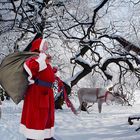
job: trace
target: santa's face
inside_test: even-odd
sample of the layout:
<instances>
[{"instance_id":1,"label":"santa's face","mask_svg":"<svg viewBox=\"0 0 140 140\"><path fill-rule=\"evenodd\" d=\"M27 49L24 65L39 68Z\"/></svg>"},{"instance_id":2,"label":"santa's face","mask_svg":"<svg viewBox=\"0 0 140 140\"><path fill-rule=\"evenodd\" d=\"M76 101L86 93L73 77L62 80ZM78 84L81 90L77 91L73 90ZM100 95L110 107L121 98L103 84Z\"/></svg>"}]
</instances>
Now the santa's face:
<instances>
[{"instance_id":1,"label":"santa's face","mask_svg":"<svg viewBox=\"0 0 140 140\"><path fill-rule=\"evenodd\" d=\"M43 45L43 50L46 51L48 50L48 42L45 41Z\"/></svg>"},{"instance_id":2,"label":"santa's face","mask_svg":"<svg viewBox=\"0 0 140 140\"><path fill-rule=\"evenodd\" d=\"M48 44L45 40L41 46L40 52L45 53L47 54L48 48Z\"/></svg>"}]
</instances>

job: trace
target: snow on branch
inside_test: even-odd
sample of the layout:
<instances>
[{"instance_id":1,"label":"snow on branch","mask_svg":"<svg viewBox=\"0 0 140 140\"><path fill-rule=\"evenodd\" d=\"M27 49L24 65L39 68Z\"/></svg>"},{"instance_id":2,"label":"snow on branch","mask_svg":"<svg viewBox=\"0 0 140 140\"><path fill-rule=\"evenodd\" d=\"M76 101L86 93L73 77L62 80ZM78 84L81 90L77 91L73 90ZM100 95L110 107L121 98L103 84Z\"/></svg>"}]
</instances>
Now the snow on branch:
<instances>
[{"instance_id":1,"label":"snow on branch","mask_svg":"<svg viewBox=\"0 0 140 140\"><path fill-rule=\"evenodd\" d=\"M134 69L134 68L131 62L127 59L123 57L119 57L113 58L114 57L107 59L103 64L101 68L101 69L104 73L106 75L107 79L111 80L112 78L113 77L109 74L108 74L106 70L108 65L112 63L116 63L120 68L120 66L119 62L121 61L126 63L129 67L129 68L133 73Z\"/></svg>"},{"instance_id":2,"label":"snow on branch","mask_svg":"<svg viewBox=\"0 0 140 140\"><path fill-rule=\"evenodd\" d=\"M87 35L85 37L89 35L91 30L91 29L95 27L95 21L97 14L97 12L110 0L102 0L102 2L94 9L94 13L92 18L92 22L90 26L87 31Z\"/></svg>"},{"instance_id":3,"label":"snow on branch","mask_svg":"<svg viewBox=\"0 0 140 140\"><path fill-rule=\"evenodd\" d=\"M100 36L99 38L105 37L110 39L114 39L120 43L127 52L133 51L134 52L139 55L140 53L140 47L139 47L135 45L129 41L120 36L115 35L117 36L102 35L104 36Z\"/></svg>"},{"instance_id":4,"label":"snow on branch","mask_svg":"<svg viewBox=\"0 0 140 140\"><path fill-rule=\"evenodd\" d=\"M98 64L90 65L91 64L86 61L80 56L79 56L75 58L73 58L71 59L75 61L70 63L75 63L79 65L83 68L83 70L75 74L71 79L71 86L75 86L73 85L77 84L77 82L92 71L92 69L94 69L97 65L98 67Z\"/></svg>"}]
</instances>

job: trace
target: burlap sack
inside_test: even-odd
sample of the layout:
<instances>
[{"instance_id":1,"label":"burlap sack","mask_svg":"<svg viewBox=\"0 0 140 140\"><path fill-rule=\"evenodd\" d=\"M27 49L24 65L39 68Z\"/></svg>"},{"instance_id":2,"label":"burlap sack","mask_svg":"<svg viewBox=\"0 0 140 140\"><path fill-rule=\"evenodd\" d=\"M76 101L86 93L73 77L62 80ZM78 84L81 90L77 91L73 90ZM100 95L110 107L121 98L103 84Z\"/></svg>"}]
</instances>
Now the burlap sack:
<instances>
[{"instance_id":1,"label":"burlap sack","mask_svg":"<svg viewBox=\"0 0 140 140\"><path fill-rule=\"evenodd\" d=\"M6 92L17 105L24 97L24 95L28 85L27 76L27 74L24 69L23 66L24 61L28 58L33 56L37 56L38 54L34 52L15 52L5 57L0 66L0 84L4 89Z\"/></svg>"}]
</instances>

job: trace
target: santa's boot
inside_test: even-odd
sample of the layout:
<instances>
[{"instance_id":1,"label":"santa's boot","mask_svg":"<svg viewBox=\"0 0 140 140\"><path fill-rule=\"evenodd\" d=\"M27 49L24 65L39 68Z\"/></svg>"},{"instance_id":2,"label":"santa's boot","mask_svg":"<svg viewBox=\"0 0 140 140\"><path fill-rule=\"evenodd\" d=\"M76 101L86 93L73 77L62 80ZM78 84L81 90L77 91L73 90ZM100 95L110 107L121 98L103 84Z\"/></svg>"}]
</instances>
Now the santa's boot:
<instances>
[{"instance_id":1,"label":"santa's boot","mask_svg":"<svg viewBox=\"0 0 140 140\"><path fill-rule=\"evenodd\" d=\"M60 96L59 96L57 100L55 102L55 109L61 109L62 111L62 106L64 102L63 98Z\"/></svg>"}]
</instances>

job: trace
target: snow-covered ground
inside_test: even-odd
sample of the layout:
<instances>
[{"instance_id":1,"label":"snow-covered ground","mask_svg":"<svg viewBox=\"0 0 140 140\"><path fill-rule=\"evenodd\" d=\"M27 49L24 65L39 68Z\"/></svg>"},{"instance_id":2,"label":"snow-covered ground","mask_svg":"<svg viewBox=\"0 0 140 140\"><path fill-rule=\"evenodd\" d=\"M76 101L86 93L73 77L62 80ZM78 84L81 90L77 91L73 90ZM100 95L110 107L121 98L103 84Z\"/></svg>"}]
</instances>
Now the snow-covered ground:
<instances>
[{"instance_id":1,"label":"snow-covered ground","mask_svg":"<svg viewBox=\"0 0 140 140\"><path fill-rule=\"evenodd\" d=\"M56 110L55 129L55 136L56 140L140 140L140 131L136 131L134 130L140 126L140 121L135 120L133 125L129 125L127 121L128 121L128 117L134 115L139 115L140 113L140 104L136 104L133 106L109 105L104 104L102 113L100 115L98 112L97 108L97 104L95 104L90 110L90 114L85 113L87 112L82 112L77 116L74 115L69 108L68 108L64 105L62 110ZM24 140L26 139L23 135L19 133L19 124L21 115L22 105L22 101L19 105L15 105L12 101L4 101L2 107L2 117L0 120L0 140ZM74 103L76 107L78 107L78 103L73 100L73 104Z\"/></svg>"}]
</instances>

